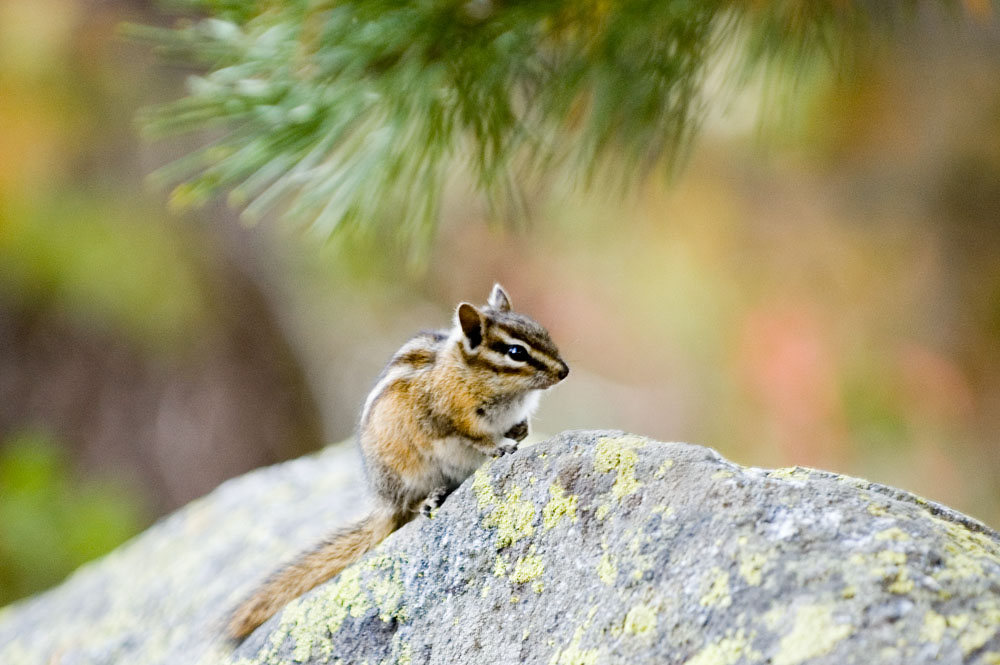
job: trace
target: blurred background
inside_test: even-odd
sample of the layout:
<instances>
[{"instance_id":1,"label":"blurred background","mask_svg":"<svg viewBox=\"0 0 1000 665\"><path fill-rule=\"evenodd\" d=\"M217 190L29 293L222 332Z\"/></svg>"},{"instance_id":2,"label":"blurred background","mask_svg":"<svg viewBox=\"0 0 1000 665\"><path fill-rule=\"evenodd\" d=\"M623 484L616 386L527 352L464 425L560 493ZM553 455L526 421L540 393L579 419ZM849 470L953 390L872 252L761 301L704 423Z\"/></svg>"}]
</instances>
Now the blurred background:
<instances>
[{"instance_id":1,"label":"blurred background","mask_svg":"<svg viewBox=\"0 0 1000 665\"><path fill-rule=\"evenodd\" d=\"M789 107L762 107L752 91L716 106L683 174L671 185L653 179L625 201L600 191L563 191L533 204L532 228L504 232L488 222L478 201L453 194L425 273L406 272L399 257L375 247L340 249L274 220L249 229L223 203L185 214L169 211L166 193L146 186L145 175L196 145L196 141L142 142L134 118L138 108L180 97L187 72L162 65L147 48L118 37L121 21L170 25L151 2L115 0L0 0L0 605L42 589L229 477L351 437L360 404L386 359L414 330L446 325L458 300L483 302L494 280L505 284L516 306L548 326L574 373L544 400L534 429L619 428L657 438L707 444L739 463L758 466L811 465L902 487L1000 527L1000 38L1000 25L986 3L968 2L966 17L921 13L861 64L857 77L805 83Z\"/></svg>"}]
</instances>

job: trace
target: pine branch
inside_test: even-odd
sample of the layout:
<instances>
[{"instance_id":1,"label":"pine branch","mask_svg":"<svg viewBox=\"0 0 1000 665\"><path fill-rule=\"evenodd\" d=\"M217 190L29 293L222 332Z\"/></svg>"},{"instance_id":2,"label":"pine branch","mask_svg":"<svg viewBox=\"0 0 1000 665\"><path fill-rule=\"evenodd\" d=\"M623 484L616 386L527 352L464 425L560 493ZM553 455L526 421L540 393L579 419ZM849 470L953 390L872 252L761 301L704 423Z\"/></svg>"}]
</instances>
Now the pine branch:
<instances>
[{"instance_id":1,"label":"pine branch","mask_svg":"<svg viewBox=\"0 0 1000 665\"><path fill-rule=\"evenodd\" d=\"M785 72L818 63L841 69L863 46L875 19L885 25L886 3L836 0L751 2L731 0L596 0L573 2L557 0L359 0L344 2L196 0L185 5L210 16L169 30L133 26L131 34L156 42L165 56L205 67L205 75L190 77L187 97L149 111L142 120L152 136L161 137L211 128L222 133L214 143L155 174L162 181L178 182L172 197L178 205L198 204L225 188L248 219L258 219L278 206L295 219L307 220L322 234L363 234L388 224L421 247L434 235L444 184L455 171L464 172L504 216L503 202L517 198L510 183L544 178L556 168L589 181L612 174L624 188L650 168L680 164L705 112L704 81L719 52L738 43L740 68L734 86L766 67Z\"/></svg>"}]
</instances>

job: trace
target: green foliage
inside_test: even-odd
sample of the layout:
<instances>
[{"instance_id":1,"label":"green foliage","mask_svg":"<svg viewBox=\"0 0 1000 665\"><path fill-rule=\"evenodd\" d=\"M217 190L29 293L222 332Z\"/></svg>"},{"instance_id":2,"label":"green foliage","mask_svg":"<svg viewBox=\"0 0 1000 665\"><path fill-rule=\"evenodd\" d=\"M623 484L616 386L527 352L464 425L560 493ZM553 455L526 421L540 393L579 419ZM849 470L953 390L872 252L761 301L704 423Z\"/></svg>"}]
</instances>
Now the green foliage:
<instances>
[{"instance_id":1,"label":"green foliage","mask_svg":"<svg viewBox=\"0 0 1000 665\"><path fill-rule=\"evenodd\" d=\"M189 342L191 331L205 328L208 300L192 247L172 225L136 223L135 217L143 217L142 204L134 199L112 203L90 195L52 194L45 203L0 219L0 261L4 274L0 295L33 306L49 303L85 327L127 337L132 343L156 351L168 351Z\"/></svg>"},{"instance_id":2,"label":"green foliage","mask_svg":"<svg viewBox=\"0 0 1000 665\"><path fill-rule=\"evenodd\" d=\"M73 477L65 452L51 439L43 434L26 432L9 437L0 444L0 606L53 585L81 564L109 551L139 531L145 523L143 503L135 493L108 483L79 480Z\"/></svg>"},{"instance_id":3,"label":"green foliage","mask_svg":"<svg viewBox=\"0 0 1000 665\"><path fill-rule=\"evenodd\" d=\"M841 67L864 41L872 15L892 13L883 3L771 1L762 3L675 0L561 1L422 0L286 1L247 3L204 0L186 3L210 16L172 29L132 28L133 34L158 41L166 55L206 67L206 74L189 78L189 96L150 112L144 122L155 137L204 129L217 130L216 141L158 172L161 182L184 181L172 193L175 205L200 204L223 188L252 221L280 204L294 220L308 220L319 234L367 234L380 225L390 227L412 247L419 247L433 235L444 187L462 172L486 197L495 216L517 215L517 182L545 183L560 174L627 188L652 167L678 165L705 111L704 83L723 52L731 55L731 83L744 83L760 70L782 75L821 63Z\"/></svg>"}]
</instances>

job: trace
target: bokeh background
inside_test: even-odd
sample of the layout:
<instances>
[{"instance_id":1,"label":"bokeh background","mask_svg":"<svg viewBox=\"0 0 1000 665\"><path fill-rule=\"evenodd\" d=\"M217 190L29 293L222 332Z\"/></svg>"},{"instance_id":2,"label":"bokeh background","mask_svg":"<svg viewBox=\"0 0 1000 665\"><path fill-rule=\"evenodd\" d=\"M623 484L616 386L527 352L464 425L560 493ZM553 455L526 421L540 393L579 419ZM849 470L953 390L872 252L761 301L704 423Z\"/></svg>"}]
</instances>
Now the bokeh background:
<instances>
[{"instance_id":1,"label":"bokeh background","mask_svg":"<svg viewBox=\"0 0 1000 665\"><path fill-rule=\"evenodd\" d=\"M971 2L956 17L925 10L871 52L851 77L818 77L800 84L791 104L761 104L767 81L737 98L719 97L684 173L671 184L653 178L625 200L606 192L563 189L531 203L533 224L511 232L488 222L479 201L458 192L448 199L442 229L424 272L414 274L391 249L337 247L274 219L249 229L222 202L197 211L170 211L167 193L147 186L147 174L197 144L198 137L149 145L133 121L139 108L179 97L188 71L159 63L147 47L119 37L122 21L170 25L151 2L112 0L0 0L0 605L54 584L70 571L231 476L350 437L361 402L386 358L416 329L446 325L458 300L483 301L493 281L502 281L518 307L546 323L574 371L542 404L534 429L551 434L567 428L620 428L662 439L705 443L740 463L762 466L812 465L902 487L1000 527L1000 26L988 3Z\"/></svg>"}]
</instances>

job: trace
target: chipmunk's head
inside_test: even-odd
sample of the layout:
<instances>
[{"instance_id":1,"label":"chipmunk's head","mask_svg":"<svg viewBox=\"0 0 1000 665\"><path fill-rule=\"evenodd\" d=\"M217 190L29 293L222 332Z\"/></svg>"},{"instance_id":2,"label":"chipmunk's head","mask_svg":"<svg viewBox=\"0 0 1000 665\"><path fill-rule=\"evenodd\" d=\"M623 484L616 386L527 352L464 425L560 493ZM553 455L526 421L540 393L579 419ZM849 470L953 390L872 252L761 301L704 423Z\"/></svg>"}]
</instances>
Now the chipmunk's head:
<instances>
[{"instance_id":1,"label":"chipmunk's head","mask_svg":"<svg viewBox=\"0 0 1000 665\"><path fill-rule=\"evenodd\" d=\"M512 392L548 388L565 378L569 372L568 366L563 360L545 328L529 317L512 311L509 297L500 285L496 283L484 308L461 302L456 311L456 329L459 333L461 350L470 367L493 374L492 384L507 383Z\"/></svg>"}]
</instances>

